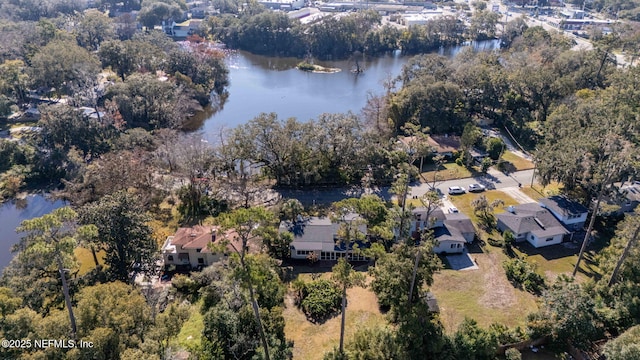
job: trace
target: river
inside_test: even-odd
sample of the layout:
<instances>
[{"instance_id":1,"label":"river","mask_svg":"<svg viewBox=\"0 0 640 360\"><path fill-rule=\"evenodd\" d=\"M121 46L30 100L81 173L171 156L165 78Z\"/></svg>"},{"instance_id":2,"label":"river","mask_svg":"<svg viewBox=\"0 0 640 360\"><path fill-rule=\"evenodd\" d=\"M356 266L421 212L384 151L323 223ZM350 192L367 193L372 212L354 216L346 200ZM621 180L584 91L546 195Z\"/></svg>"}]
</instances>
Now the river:
<instances>
[{"instance_id":1,"label":"river","mask_svg":"<svg viewBox=\"0 0 640 360\"><path fill-rule=\"evenodd\" d=\"M64 201L51 201L43 195L31 195L23 199L5 203L0 206L0 271L2 271L9 263L12 258L11 247L20 240L20 235L15 230L23 220L39 217L50 212L55 209L64 206Z\"/></svg>"}]
</instances>

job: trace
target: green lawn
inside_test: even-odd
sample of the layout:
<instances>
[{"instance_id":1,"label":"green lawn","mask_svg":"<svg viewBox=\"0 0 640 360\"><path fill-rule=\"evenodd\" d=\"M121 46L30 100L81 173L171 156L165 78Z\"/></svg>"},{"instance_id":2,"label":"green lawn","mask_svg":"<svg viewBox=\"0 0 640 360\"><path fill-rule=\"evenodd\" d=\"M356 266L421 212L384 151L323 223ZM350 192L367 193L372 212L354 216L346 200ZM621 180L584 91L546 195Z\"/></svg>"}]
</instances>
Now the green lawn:
<instances>
[{"instance_id":1,"label":"green lawn","mask_svg":"<svg viewBox=\"0 0 640 360\"><path fill-rule=\"evenodd\" d=\"M471 177L472 173L466 167L458 165L454 162L443 164L436 174L435 166L431 165L430 168L426 165L425 168L429 169L428 171L421 173L421 180L428 182L433 182L435 176L437 181L444 181L465 178Z\"/></svg>"},{"instance_id":2,"label":"green lawn","mask_svg":"<svg viewBox=\"0 0 640 360\"><path fill-rule=\"evenodd\" d=\"M545 187L536 184L532 187L527 185L522 187L520 190L530 197L536 200L553 195L557 195L561 193L561 187L562 187L559 183L555 183L550 184Z\"/></svg>"},{"instance_id":3,"label":"green lawn","mask_svg":"<svg viewBox=\"0 0 640 360\"><path fill-rule=\"evenodd\" d=\"M481 193L467 193L460 195L451 195L447 197L459 210L469 216L473 222L477 224L478 219L473 210L472 201L482 195L484 195L490 203L498 199L504 201L504 207L501 207L494 209L495 214L506 211L503 208L511 205L518 205L517 201L507 194L499 190L488 190Z\"/></svg>"},{"instance_id":4,"label":"green lawn","mask_svg":"<svg viewBox=\"0 0 640 360\"><path fill-rule=\"evenodd\" d=\"M530 161L523 158L509 151L505 151L502 156L502 160L508 161L513 164L517 171L523 170L532 169L534 168L534 164Z\"/></svg>"}]
</instances>

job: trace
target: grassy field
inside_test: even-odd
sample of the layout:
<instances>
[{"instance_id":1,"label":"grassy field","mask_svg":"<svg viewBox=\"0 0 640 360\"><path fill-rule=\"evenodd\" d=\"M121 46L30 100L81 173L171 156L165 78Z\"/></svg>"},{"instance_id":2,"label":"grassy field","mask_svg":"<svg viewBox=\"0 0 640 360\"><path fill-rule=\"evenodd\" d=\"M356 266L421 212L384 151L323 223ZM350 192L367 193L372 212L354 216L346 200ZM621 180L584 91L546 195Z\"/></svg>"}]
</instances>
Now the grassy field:
<instances>
[{"instance_id":1,"label":"grassy field","mask_svg":"<svg viewBox=\"0 0 640 360\"><path fill-rule=\"evenodd\" d=\"M457 165L454 161L450 163L446 163L442 165L437 173L436 173L434 165L430 167L432 168L421 174L421 181L434 182L434 176L437 176L437 181L442 181L458 179L471 177L472 173L466 167Z\"/></svg>"},{"instance_id":2,"label":"grassy field","mask_svg":"<svg viewBox=\"0 0 640 360\"><path fill-rule=\"evenodd\" d=\"M309 360L322 359L325 352L329 351L339 344L340 324L341 318L340 314L320 324L315 324L307 320L306 316L294 305L292 296L287 296L285 300L286 306L284 312L286 338L294 341L293 359ZM348 289L347 296L348 304L346 313L345 342L349 340L356 331L362 328L386 324L385 316L379 310L376 296L371 290L359 287ZM309 275L300 275L306 280L310 280ZM329 277L331 273L325 273L322 277Z\"/></svg>"},{"instance_id":3,"label":"grassy field","mask_svg":"<svg viewBox=\"0 0 640 360\"><path fill-rule=\"evenodd\" d=\"M469 254L477 261L479 269L463 271L449 270L443 270L434 276L434 283L430 290L435 294L441 311L440 316L447 332L451 333L455 332L460 323L467 317L475 319L481 326L486 327L495 322L510 326L521 326L525 323L527 314L537 310L536 297L529 293L515 288L507 279L501 264L507 257L500 249L487 245L482 252Z\"/></svg>"},{"instance_id":4,"label":"grassy field","mask_svg":"<svg viewBox=\"0 0 640 360\"><path fill-rule=\"evenodd\" d=\"M537 200L541 198L561 194L561 185L557 183L553 183L543 187L540 185L534 185L533 187L529 186L523 186L520 190L530 197Z\"/></svg>"},{"instance_id":5,"label":"grassy field","mask_svg":"<svg viewBox=\"0 0 640 360\"><path fill-rule=\"evenodd\" d=\"M503 160L511 162L518 171L523 170L532 169L534 168L534 164L530 161L523 158L509 151L505 151L502 156Z\"/></svg>"},{"instance_id":6,"label":"grassy field","mask_svg":"<svg viewBox=\"0 0 640 360\"><path fill-rule=\"evenodd\" d=\"M75 255L80 267L79 271L79 275L83 275L87 273L95 268L95 263L91 252L89 249L78 247L74 251ZM97 253L98 260L101 265L104 265L104 260L105 254L104 250Z\"/></svg>"}]
</instances>

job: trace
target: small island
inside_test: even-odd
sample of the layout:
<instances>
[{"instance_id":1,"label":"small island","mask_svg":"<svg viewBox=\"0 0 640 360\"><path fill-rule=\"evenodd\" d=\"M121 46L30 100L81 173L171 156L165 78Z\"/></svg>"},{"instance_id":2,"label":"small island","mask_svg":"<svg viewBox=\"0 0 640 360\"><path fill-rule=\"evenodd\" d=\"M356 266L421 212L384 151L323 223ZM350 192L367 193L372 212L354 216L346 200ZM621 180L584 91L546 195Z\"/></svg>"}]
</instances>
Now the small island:
<instances>
[{"instance_id":1,"label":"small island","mask_svg":"<svg viewBox=\"0 0 640 360\"><path fill-rule=\"evenodd\" d=\"M341 71L341 69L337 68L329 68L305 62L300 62L296 67L300 70L309 72L320 73L336 73Z\"/></svg>"}]
</instances>

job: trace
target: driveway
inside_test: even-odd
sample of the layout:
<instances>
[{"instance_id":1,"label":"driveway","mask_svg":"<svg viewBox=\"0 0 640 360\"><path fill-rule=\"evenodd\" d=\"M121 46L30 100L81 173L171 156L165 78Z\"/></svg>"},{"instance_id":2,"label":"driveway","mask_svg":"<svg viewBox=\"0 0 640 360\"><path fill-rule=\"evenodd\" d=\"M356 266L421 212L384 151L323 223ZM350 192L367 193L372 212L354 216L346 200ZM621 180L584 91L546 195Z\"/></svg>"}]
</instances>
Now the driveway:
<instances>
[{"instance_id":1,"label":"driveway","mask_svg":"<svg viewBox=\"0 0 640 360\"><path fill-rule=\"evenodd\" d=\"M463 253L459 254L451 255L446 256L447 261L453 270L475 270L479 268L475 262L468 253L466 248Z\"/></svg>"},{"instance_id":2,"label":"driveway","mask_svg":"<svg viewBox=\"0 0 640 360\"><path fill-rule=\"evenodd\" d=\"M530 203L537 203L537 201L527 195L518 188L516 187L507 187L500 190L504 192L521 204Z\"/></svg>"}]
</instances>

